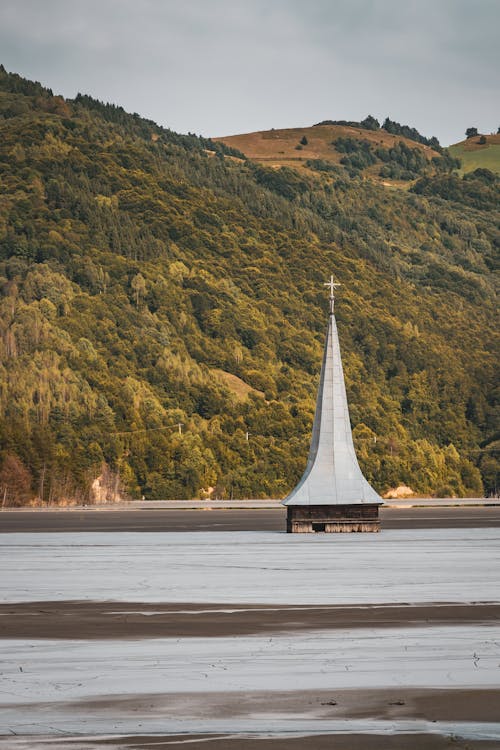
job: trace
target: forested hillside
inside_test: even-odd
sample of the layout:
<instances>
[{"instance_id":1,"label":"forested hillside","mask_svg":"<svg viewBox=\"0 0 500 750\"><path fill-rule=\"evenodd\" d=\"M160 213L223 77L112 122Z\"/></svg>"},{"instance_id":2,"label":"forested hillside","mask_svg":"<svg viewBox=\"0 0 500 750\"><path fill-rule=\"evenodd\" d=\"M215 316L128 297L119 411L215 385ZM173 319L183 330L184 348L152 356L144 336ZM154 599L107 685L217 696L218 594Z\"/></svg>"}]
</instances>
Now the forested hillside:
<instances>
[{"instance_id":1,"label":"forested hillside","mask_svg":"<svg viewBox=\"0 0 500 750\"><path fill-rule=\"evenodd\" d=\"M223 144L173 132L82 95L70 102L0 68L0 488L4 505L22 503L37 495L45 502L90 498L89 489L98 475L137 498L190 498L213 490L218 497L284 497L305 468L328 306L323 284L332 271L342 284L338 294L337 315L354 433L362 469L379 492L404 482L420 493L475 494L495 491L499 434L493 405L496 361L493 271L499 243L498 178L486 169L468 174L466 180L441 168L397 189L367 178L364 172L340 164L334 172L261 166Z\"/></svg>"}]
</instances>

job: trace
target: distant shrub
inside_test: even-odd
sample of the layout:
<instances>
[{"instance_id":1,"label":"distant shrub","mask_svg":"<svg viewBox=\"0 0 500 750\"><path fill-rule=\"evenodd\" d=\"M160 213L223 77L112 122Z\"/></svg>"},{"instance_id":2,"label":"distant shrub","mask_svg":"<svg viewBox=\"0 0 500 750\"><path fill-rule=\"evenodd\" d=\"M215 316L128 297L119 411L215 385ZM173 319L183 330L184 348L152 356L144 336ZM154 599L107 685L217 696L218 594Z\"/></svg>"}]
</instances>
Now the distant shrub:
<instances>
[{"instance_id":1,"label":"distant shrub","mask_svg":"<svg viewBox=\"0 0 500 750\"><path fill-rule=\"evenodd\" d=\"M375 131L380 129L380 124L378 120L369 114L360 124L362 128Z\"/></svg>"},{"instance_id":2,"label":"distant shrub","mask_svg":"<svg viewBox=\"0 0 500 750\"><path fill-rule=\"evenodd\" d=\"M437 171L444 172L450 172L456 169L460 169L461 165L461 159L451 156L450 152L446 148L442 152L441 156L432 158L432 164L436 167Z\"/></svg>"},{"instance_id":3,"label":"distant shrub","mask_svg":"<svg viewBox=\"0 0 500 750\"><path fill-rule=\"evenodd\" d=\"M371 115L368 115L364 120L360 121L334 120L325 120L315 124L314 126L331 125L338 125L342 126L359 128L369 130L377 130L380 128L380 124L378 120Z\"/></svg>"},{"instance_id":4,"label":"distant shrub","mask_svg":"<svg viewBox=\"0 0 500 750\"><path fill-rule=\"evenodd\" d=\"M378 162L383 162L384 166L382 166L379 173L380 177L402 180L410 180L414 179L425 170L429 163L421 149L411 148L405 143L401 141L388 149L381 146L374 148L369 141L348 137L339 137L332 144L339 153L347 154L340 161L350 172L357 172ZM434 157L441 161L435 163L436 168L446 171L445 165L449 163L442 157Z\"/></svg>"},{"instance_id":5,"label":"distant shrub","mask_svg":"<svg viewBox=\"0 0 500 750\"><path fill-rule=\"evenodd\" d=\"M343 169L332 163L325 160L319 159L306 160L306 166L316 171L321 172L336 174L345 174Z\"/></svg>"},{"instance_id":6,"label":"distant shrub","mask_svg":"<svg viewBox=\"0 0 500 750\"><path fill-rule=\"evenodd\" d=\"M257 166L253 166L252 170L257 183L273 192L286 198L292 200L308 189L307 183L299 177L296 172L286 167L275 170Z\"/></svg>"},{"instance_id":7,"label":"distant shrub","mask_svg":"<svg viewBox=\"0 0 500 750\"><path fill-rule=\"evenodd\" d=\"M363 121L332 120L325 120L315 124L315 126L330 125L336 125L348 127L353 127L362 129L375 131L381 128L387 132L394 135L399 135L422 144L429 146L436 151L440 152L442 148L438 139L434 136L428 138L420 134L418 130L407 125L403 125L386 117L382 127L377 119L369 114Z\"/></svg>"},{"instance_id":8,"label":"distant shrub","mask_svg":"<svg viewBox=\"0 0 500 750\"><path fill-rule=\"evenodd\" d=\"M427 145L434 149L434 150L441 151L441 147L438 140L435 136L428 138L421 135L418 130L407 125L403 125L387 117L381 127L387 132L394 135L399 135L422 144Z\"/></svg>"},{"instance_id":9,"label":"distant shrub","mask_svg":"<svg viewBox=\"0 0 500 750\"><path fill-rule=\"evenodd\" d=\"M423 177L411 188L412 192L428 196L436 195L442 198L480 209L495 209L500 203L500 179L488 170L479 169L461 178L456 174L438 175L431 177Z\"/></svg>"}]
</instances>

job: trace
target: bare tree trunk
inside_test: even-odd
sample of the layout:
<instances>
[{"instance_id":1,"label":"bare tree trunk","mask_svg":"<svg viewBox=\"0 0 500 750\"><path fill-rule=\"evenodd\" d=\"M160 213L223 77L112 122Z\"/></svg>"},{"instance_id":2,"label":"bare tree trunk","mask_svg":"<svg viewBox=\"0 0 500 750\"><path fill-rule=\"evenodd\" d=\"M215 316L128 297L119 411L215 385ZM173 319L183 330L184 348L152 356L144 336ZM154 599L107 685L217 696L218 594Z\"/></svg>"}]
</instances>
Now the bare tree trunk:
<instances>
[{"instance_id":1,"label":"bare tree trunk","mask_svg":"<svg viewBox=\"0 0 500 750\"><path fill-rule=\"evenodd\" d=\"M46 464L44 461L44 463L40 478L40 485L39 490L40 498L43 503L44 497L44 488L45 478L46 468Z\"/></svg>"}]
</instances>

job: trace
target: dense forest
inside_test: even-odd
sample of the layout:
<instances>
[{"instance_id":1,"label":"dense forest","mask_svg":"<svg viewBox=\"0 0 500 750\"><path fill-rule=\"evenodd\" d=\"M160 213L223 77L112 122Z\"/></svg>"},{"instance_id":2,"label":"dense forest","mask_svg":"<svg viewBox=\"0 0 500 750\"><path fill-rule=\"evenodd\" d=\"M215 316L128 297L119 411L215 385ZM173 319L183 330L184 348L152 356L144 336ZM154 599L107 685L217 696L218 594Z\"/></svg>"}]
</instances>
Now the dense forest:
<instances>
[{"instance_id":1,"label":"dense forest","mask_svg":"<svg viewBox=\"0 0 500 750\"><path fill-rule=\"evenodd\" d=\"M181 135L85 95L69 100L0 68L0 503L91 501L91 488L99 475L106 488L145 498L240 497L284 497L298 479L306 463L328 306L323 284L332 272L341 283L336 308L352 422L359 459L366 476L381 493L403 482L422 494L463 495L497 491L499 434L495 406L495 368L498 362L493 278L499 243L499 180L488 169L457 177L453 159L420 177L413 152L373 153L383 168L403 161L410 180L403 190L370 180L361 163L307 173L259 166L225 145L191 135Z\"/></svg>"}]
</instances>

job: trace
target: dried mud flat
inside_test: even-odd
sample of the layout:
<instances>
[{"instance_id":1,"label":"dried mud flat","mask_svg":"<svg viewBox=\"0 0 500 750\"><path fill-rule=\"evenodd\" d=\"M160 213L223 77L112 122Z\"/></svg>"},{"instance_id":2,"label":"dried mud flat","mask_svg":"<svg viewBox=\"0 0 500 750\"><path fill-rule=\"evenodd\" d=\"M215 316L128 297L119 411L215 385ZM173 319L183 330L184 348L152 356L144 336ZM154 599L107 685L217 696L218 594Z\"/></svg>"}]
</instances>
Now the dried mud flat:
<instances>
[{"instance_id":1,"label":"dried mud flat","mask_svg":"<svg viewBox=\"0 0 500 750\"><path fill-rule=\"evenodd\" d=\"M383 750L491 750L500 746L500 534L497 528L394 529L361 538L294 538L268 532L142 533L5 533L0 558L4 575L0 583L0 750L149 750L179 746L219 750Z\"/></svg>"}]
</instances>

